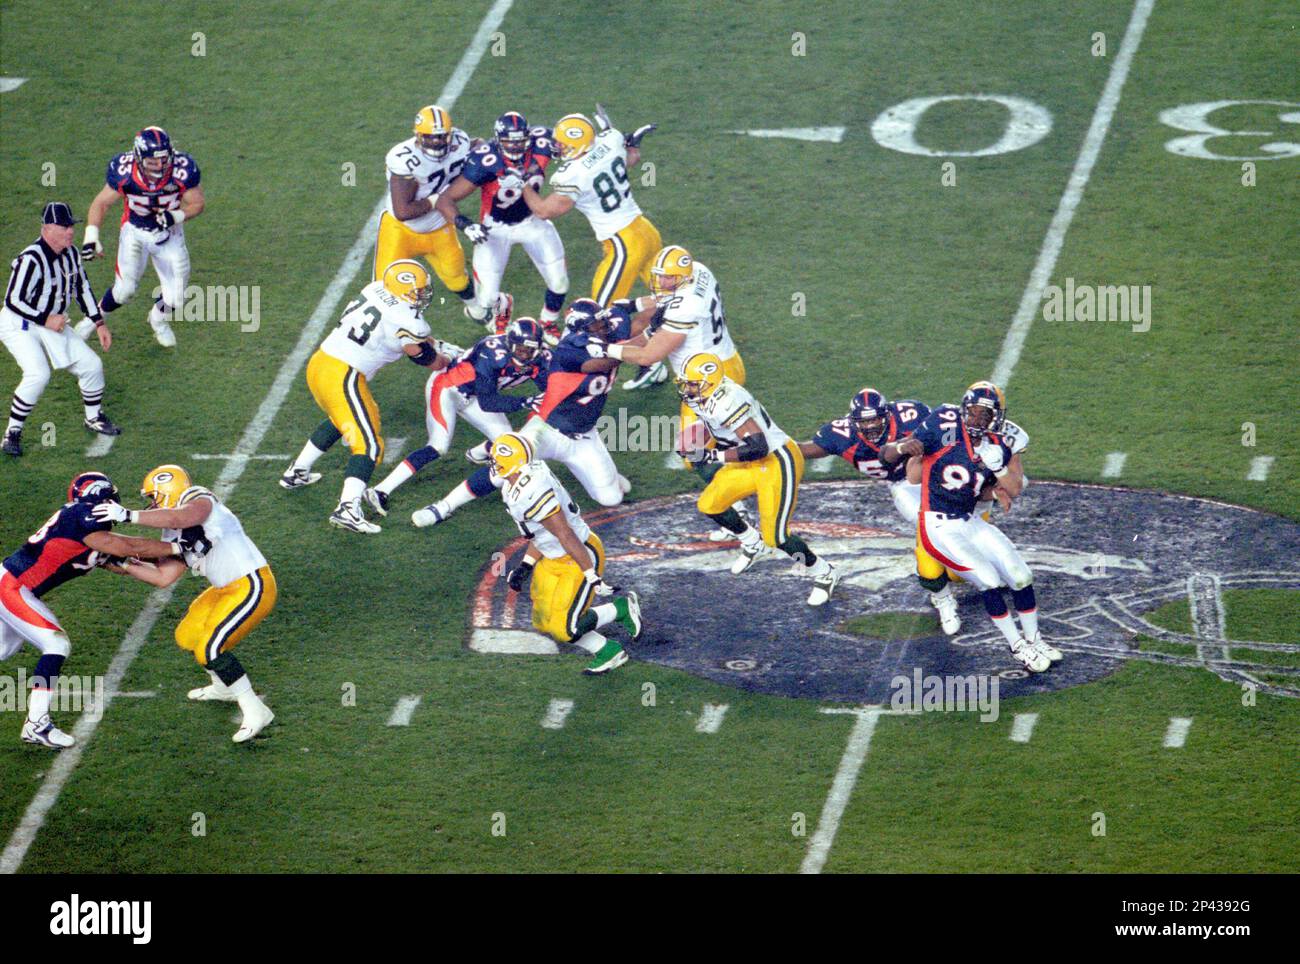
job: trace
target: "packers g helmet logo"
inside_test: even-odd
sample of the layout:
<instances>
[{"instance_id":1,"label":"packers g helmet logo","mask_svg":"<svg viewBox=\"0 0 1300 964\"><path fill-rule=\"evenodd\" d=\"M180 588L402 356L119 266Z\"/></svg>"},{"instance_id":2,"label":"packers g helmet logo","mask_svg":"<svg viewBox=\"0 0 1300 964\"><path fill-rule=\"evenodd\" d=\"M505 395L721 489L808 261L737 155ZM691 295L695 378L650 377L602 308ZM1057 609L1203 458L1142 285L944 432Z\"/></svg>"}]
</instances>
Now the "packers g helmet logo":
<instances>
[{"instance_id":1,"label":"packers g helmet logo","mask_svg":"<svg viewBox=\"0 0 1300 964\"><path fill-rule=\"evenodd\" d=\"M385 269L382 280L384 288L393 296L421 311L430 304L433 294L429 272L421 265L413 260L403 259L392 263Z\"/></svg>"},{"instance_id":2,"label":"packers g helmet logo","mask_svg":"<svg viewBox=\"0 0 1300 964\"><path fill-rule=\"evenodd\" d=\"M708 397L718 388L724 376L724 370L720 357L709 353L699 353L690 357L683 367L681 376L677 380L679 393L683 398L696 399Z\"/></svg>"},{"instance_id":3,"label":"packers g helmet logo","mask_svg":"<svg viewBox=\"0 0 1300 964\"><path fill-rule=\"evenodd\" d=\"M142 484L141 495L146 498L153 508L176 508L179 504L181 496L192 484L190 478L182 467L172 464L156 467L146 475Z\"/></svg>"},{"instance_id":4,"label":"packers g helmet logo","mask_svg":"<svg viewBox=\"0 0 1300 964\"><path fill-rule=\"evenodd\" d=\"M507 433L498 437L493 441L490 452L491 462L490 474L501 479L507 478L528 464L533 460L533 447L527 439L515 433Z\"/></svg>"}]
</instances>

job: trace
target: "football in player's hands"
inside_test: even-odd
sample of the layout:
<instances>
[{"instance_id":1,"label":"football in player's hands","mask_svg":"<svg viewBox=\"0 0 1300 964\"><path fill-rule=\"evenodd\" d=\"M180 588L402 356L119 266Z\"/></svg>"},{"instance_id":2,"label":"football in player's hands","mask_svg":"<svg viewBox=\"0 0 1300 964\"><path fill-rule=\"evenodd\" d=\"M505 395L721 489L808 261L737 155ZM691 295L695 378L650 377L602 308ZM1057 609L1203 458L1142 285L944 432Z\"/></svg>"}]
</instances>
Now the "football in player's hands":
<instances>
[{"instance_id":1,"label":"football in player's hands","mask_svg":"<svg viewBox=\"0 0 1300 964\"><path fill-rule=\"evenodd\" d=\"M991 472L998 473L1003 469L1005 463L1004 454L1001 446L985 438L977 447L975 451L980 460Z\"/></svg>"},{"instance_id":2,"label":"football in player's hands","mask_svg":"<svg viewBox=\"0 0 1300 964\"><path fill-rule=\"evenodd\" d=\"M712 436L707 427L702 421L695 420L691 422L683 428L679 434L677 442L677 453L691 461L693 456L697 456L705 450Z\"/></svg>"}]
</instances>

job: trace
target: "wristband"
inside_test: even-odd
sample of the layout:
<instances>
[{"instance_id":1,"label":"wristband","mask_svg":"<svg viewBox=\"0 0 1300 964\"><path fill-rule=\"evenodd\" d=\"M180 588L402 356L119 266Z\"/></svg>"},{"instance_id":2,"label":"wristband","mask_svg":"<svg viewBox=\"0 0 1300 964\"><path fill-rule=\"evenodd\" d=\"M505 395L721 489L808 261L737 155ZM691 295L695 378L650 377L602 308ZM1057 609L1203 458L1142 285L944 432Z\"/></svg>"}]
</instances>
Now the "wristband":
<instances>
[{"instance_id":1,"label":"wristband","mask_svg":"<svg viewBox=\"0 0 1300 964\"><path fill-rule=\"evenodd\" d=\"M183 557L183 549L179 543L169 543L172 550L170 554L173 557Z\"/></svg>"},{"instance_id":2,"label":"wristband","mask_svg":"<svg viewBox=\"0 0 1300 964\"><path fill-rule=\"evenodd\" d=\"M87 225L85 229L83 240L83 244L94 244L99 242L99 227L94 225Z\"/></svg>"},{"instance_id":3,"label":"wristband","mask_svg":"<svg viewBox=\"0 0 1300 964\"><path fill-rule=\"evenodd\" d=\"M173 227L182 223L186 219L186 215L184 211L178 208L178 209L170 213L173 220Z\"/></svg>"},{"instance_id":4,"label":"wristband","mask_svg":"<svg viewBox=\"0 0 1300 964\"><path fill-rule=\"evenodd\" d=\"M463 231L468 227L471 222L469 218L462 214L457 214L454 223L459 230Z\"/></svg>"},{"instance_id":5,"label":"wristband","mask_svg":"<svg viewBox=\"0 0 1300 964\"><path fill-rule=\"evenodd\" d=\"M607 357L610 357L621 361L623 357L623 346L619 344L615 344L607 346L605 352Z\"/></svg>"},{"instance_id":6,"label":"wristband","mask_svg":"<svg viewBox=\"0 0 1300 964\"><path fill-rule=\"evenodd\" d=\"M598 582L602 579L595 569L587 569L582 572L585 581L590 584Z\"/></svg>"},{"instance_id":7,"label":"wristband","mask_svg":"<svg viewBox=\"0 0 1300 964\"><path fill-rule=\"evenodd\" d=\"M103 315L102 315L90 320L92 320L97 328L101 328L105 326L106 321Z\"/></svg>"}]
</instances>

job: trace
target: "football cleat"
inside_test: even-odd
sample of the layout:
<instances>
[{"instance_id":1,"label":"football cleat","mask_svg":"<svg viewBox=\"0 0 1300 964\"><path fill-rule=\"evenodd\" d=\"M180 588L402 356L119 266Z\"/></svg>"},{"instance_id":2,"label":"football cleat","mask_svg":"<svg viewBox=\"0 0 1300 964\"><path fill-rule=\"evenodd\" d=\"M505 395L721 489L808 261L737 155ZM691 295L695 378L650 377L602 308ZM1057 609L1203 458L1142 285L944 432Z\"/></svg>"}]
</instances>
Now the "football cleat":
<instances>
[{"instance_id":1,"label":"football cleat","mask_svg":"<svg viewBox=\"0 0 1300 964\"><path fill-rule=\"evenodd\" d=\"M632 640L638 639L642 633L643 625L638 594L634 591L629 591L625 597L627 610L626 616L619 616L618 621L628 632Z\"/></svg>"},{"instance_id":2,"label":"football cleat","mask_svg":"<svg viewBox=\"0 0 1300 964\"><path fill-rule=\"evenodd\" d=\"M279 480L279 485L287 490L297 489L318 482L322 477L321 473L314 472L291 465L282 475Z\"/></svg>"},{"instance_id":3,"label":"football cleat","mask_svg":"<svg viewBox=\"0 0 1300 964\"><path fill-rule=\"evenodd\" d=\"M624 381L622 385L623 390L629 391L664 383L668 377L668 370L662 361L643 368L632 378Z\"/></svg>"},{"instance_id":4,"label":"football cleat","mask_svg":"<svg viewBox=\"0 0 1300 964\"><path fill-rule=\"evenodd\" d=\"M592 659L583 670L584 675L598 675L608 672L625 664L628 660L628 655L617 641L611 639L594 655Z\"/></svg>"},{"instance_id":5,"label":"football cleat","mask_svg":"<svg viewBox=\"0 0 1300 964\"><path fill-rule=\"evenodd\" d=\"M364 518L360 504L360 499L345 503L340 503L334 512L329 517L330 524L343 529L360 533L369 534L379 533L382 528Z\"/></svg>"},{"instance_id":6,"label":"football cleat","mask_svg":"<svg viewBox=\"0 0 1300 964\"><path fill-rule=\"evenodd\" d=\"M1045 653L1041 652L1032 644L1021 638L1011 645L1010 650L1013 659L1025 668L1034 673L1040 673L1046 671L1051 665L1051 660Z\"/></svg>"},{"instance_id":7,"label":"football cleat","mask_svg":"<svg viewBox=\"0 0 1300 964\"><path fill-rule=\"evenodd\" d=\"M26 742L43 746L53 749L63 749L73 746L76 742L73 737L54 726L50 717L47 713L38 722L25 721L21 731L21 739Z\"/></svg>"},{"instance_id":8,"label":"football cleat","mask_svg":"<svg viewBox=\"0 0 1300 964\"><path fill-rule=\"evenodd\" d=\"M738 555L731 565L730 570L733 575L738 575L747 571L760 559L772 553L769 547L761 540L750 546L742 545ZM735 534L729 533L733 538Z\"/></svg>"},{"instance_id":9,"label":"football cleat","mask_svg":"<svg viewBox=\"0 0 1300 964\"><path fill-rule=\"evenodd\" d=\"M412 523L417 527L427 527L436 525L446 520L450 514L436 502L416 511L412 515Z\"/></svg>"},{"instance_id":10,"label":"football cleat","mask_svg":"<svg viewBox=\"0 0 1300 964\"><path fill-rule=\"evenodd\" d=\"M374 488L365 488L363 495L365 500L380 516L386 516L388 512L388 494Z\"/></svg>"},{"instance_id":11,"label":"football cleat","mask_svg":"<svg viewBox=\"0 0 1300 964\"><path fill-rule=\"evenodd\" d=\"M465 455L466 459L470 462L477 465L487 465L491 460L489 453L490 441L483 442L466 450Z\"/></svg>"},{"instance_id":12,"label":"football cleat","mask_svg":"<svg viewBox=\"0 0 1300 964\"><path fill-rule=\"evenodd\" d=\"M21 441L21 429L12 429L5 432L3 441L0 445L0 451L9 456L18 457L22 456L23 452Z\"/></svg>"},{"instance_id":13,"label":"football cleat","mask_svg":"<svg viewBox=\"0 0 1300 964\"><path fill-rule=\"evenodd\" d=\"M1045 656L1053 663L1063 660L1063 653L1058 649L1050 645L1043 640L1041 633L1037 633L1031 643L1031 644L1036 651Z\"/></svg>"},{"instance_id":14,"label":"football cleat","mask_svg":"<svg viewBox=\"0 0 1300 964\"><path fill-rule=\"evenodd\" d=\"M87 429L93 432L107 436L118 436L122 432L121 428L114 423L102 412L92 418L85 419L84 424Z\"/></svg>"},{"instance_id":15,"label":"football cleat","mask_svg":"<svg viewBox=\"0 0 1300 964\"><path fill-rule=\"evenodd\" d=\"M961 622L958 612L957 601L950 588L938 593L930 593L930 602L936 608L944 634L951 636L954 635L960 630Z\"/></svg>"},{"instance_id":16,"label":"football cleat","mask_svg":"<svg viewBox=\"0 0 1300 964\"><path fill-rule=\"evenodd\" d=\"M251 740L275 719L273 712L263 704L259 704L258 708L252 713L245 713L240 727L232 737L232 742L241 743Z\"/></svg>"},{"instance_id":17,"label":"football cleat","mask_svg":"<svg viewBox=\"0 0 1300 964\"><path fill-rule=\"evenodd\" d=\"M188 699L194 701L212 701L233 702L237 699L225 685L218 682L189 690L187 694Z\"/></svg>"},{"instance_id":18,"label":"football cleat","mask_svg":"<svg viewBox=\"0 0 1300 964\"><path fill-rule=\"evenodd\" d=\"M828 567L828 571L822 575L814 578L814 584L807 600L808 605L816 607L826 604L830 600L839 578L837 570L832 567Z\"/></svg>"},{"instance_id":19,"label":"football cleat","mask_svg":"<svg viewBox=\"0 0 1300 964\"><path fill-rule=\"evenodd\" d=\"M160 346L167 348L175 347L176 343L176 337L168 321L164 320L151 320L150 324L154 333L155 339Z\"/></svg>"},{"instance_id":20,"label":"football cleat","mask_svg":"<svg viewBox=\"0 0 1300 964\"><path fill-rule=\"evenodd\" d=\"M488 325L490 333L497 335L505 335L509 327L514 301L513 296L507 293L502 292L497 295L491 319Z\"/></svg>"}]
</instances>

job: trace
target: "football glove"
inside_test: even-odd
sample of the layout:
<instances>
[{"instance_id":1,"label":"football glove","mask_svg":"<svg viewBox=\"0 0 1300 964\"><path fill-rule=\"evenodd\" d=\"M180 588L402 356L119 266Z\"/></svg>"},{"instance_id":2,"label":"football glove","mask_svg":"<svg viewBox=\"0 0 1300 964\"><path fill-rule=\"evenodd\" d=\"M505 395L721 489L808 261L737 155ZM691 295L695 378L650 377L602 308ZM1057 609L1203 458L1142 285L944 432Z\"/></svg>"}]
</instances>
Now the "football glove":
<instances>
[{"instance_id":1,"label":"football glove","mask_svg":"<svg viewBox=\"0 0 1300 964\"><path fill-rule=\"evenodd\" d=\"M540 410L544 395L539 393L526 397L523 408L535 414L540 414Z\"/></svg>"},{"instance_id":2,"label":"football glove","mask_svg":"<svg viewBox=\"0 0 1300 964\"><path fill-rule=\"evenodd\" d=\"M604 581L598 573L593 568L588 570L584 570L583 574L586 585L592 589L594 595L601 597L608 597L614 595L614 589Z\"/></svg>"},{"instance_id":3,"label":"football glove","mask_svg":"<svg viewBox=\"0 0 1300 964\"><path fill-rule=\"evenodd\" d=\"M160 209L155 214L155 220L160 230L168 230L174 226L182 223L185 219L185 215L183 211L179 210L173 211L164 209Z\"/></svg>"},{"instance_id":4,"label":"football glove","mask_svg":"<svg viewBox=\"0 0 1300 964\"><path fill-rule=\"evenodd\" d=\"M507 573L506 580L508 587L517 593L522 590L533 569L535 564L525 557L521 562Z\"/></svg>"},{"instance_id":5,"label":"football glove","mask_svg":"<svg viewBox=\"0 0 1300 964\"><path fill-rule=\"evenodd\" d=\"M109 501L97 504L92 509L92 515L98 522L116 523L135 522L134 518L137 514L118 503Z\"/></svg>"},{"instance_id":6,"label":"football glove","mask_svg":"<svg viewBox=\"0 0 1300 964\"><path fill-rule=\"evenodd\" d=\"M489 235L489 227L473 221L463 215L458 215L455 221L456 225L473 244L480 244L486 241Z\"/></svg>"},{"instance_id":7,"label":"football glove","mask_svg":"<svg viewBox=\"0 0 1300 964\"><path fill-rule=\"evenodd\" d=\"M656 124L646 124L638 128L632 133L625 136L625 147L632 148L638 147L642 139L648 134L658 128Z\"/></svg>"},{"instance_id":8,"label":"football glove","mask_svg":"<svg viewBox=\"0 0 1300 964\"><path fill-rule=\"evenodd\" d=\"M80 253L84 260L91 260L103 256L104 250L99 238L99 230L97 226L87 225Z\"/></svg>"},{"instance_id":9,"label":"football glove","mask_svg":"<svg viewBox=\"0 0 1300 964\"><path fill-rule=\"evenodd\" d=\"M975 448L975 453L989 470L1000 476L1005 470L1005 464L1004 453L1001 446L985 439Z\"/></svg>"}]
</instances>

